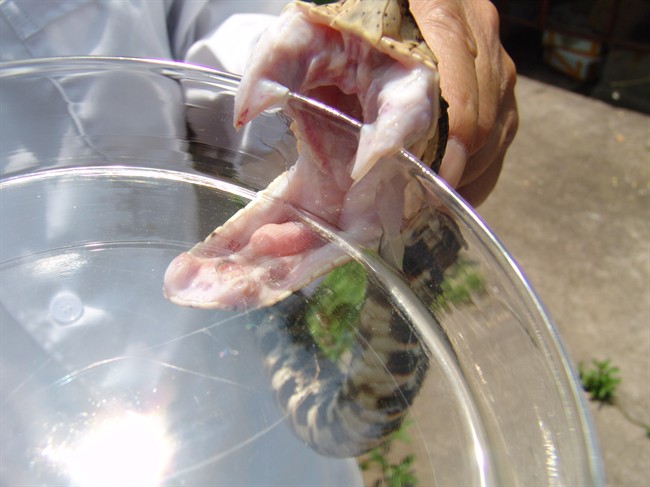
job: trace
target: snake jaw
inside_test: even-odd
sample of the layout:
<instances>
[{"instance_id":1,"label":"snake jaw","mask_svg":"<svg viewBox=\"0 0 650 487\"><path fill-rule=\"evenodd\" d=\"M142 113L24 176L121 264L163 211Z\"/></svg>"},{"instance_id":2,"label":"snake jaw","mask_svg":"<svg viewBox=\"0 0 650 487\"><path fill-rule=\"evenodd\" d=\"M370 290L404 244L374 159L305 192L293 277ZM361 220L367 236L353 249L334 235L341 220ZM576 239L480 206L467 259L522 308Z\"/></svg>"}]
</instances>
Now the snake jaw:
<instances>
[{"instance_id":1,"label":"snake jaw","mask_svg":"<svg viewBox=\"0 0 650 487\"><path fill-rule=\"evenodd\" d=\"M288 6L276 22L262 36L246 70L235 99L235 127L240 127L268 108L285 105L290 91L316 98L361 121L363 125L355 160L347 170L353 181L357 182L368 173L378 160L422 140L426 140L437 123L438 73L428 65L412 62L408 65L387 55L354 34L317 23L298 2ZM321 100L324 88L335 88L339 96L332 96L332 90ZM421 152L421 143L412 146Z\"/></svg>"},{"instance_id":2,"label":"snake jaw","mask_svg":"<svg viewBox=\"0 0 650 487\"><path fill-rule=\"evenodd\" d=\"M405 168L383 157L398 151L404 145L417 149L416 156L439 153L437 127L439 100L435 59L419 62L424 50L417 42L392 43L381 35L375 39L351 34L360 16L367 14L393 36L416 27L403 14L407 8L406 0L367 1L347 0L312 9L306 2L293 3L264 38L241 84L235 100L235 128L239 128L265 109L275 105L285 105L300 143L299 158L295 165L201 243L172 261L165 276L165 294L173 303L203 308L248 309L279 304L254 316L259 323L255 330L278 401L298 437L320 454L336 457L354 457L382 444L401 424L420 388L429 365L429 352L400 306L392 307L381 287L367 286L354 328L359 342L337 361L326 360L315 352L318 345L305 330L304 296L290 295L351 258L337 242L378 250L385 263L401 269L417 296L428 296L427 301L440 290L444 270L455 261L463 241L453 221L441 212ZM358 144L354 137L345 138L335 123L324 130L314 112L287 101L290 90L315 98L364 121ZM334 24L318 22L319 17L349 23L339 32ZM337 244L321 236L329 226L336 229ZM393 48L407 58L405 62L386 53Z\"/></svg>"},{"instance_id":3,"label":"snake jaw","mask_svg":"<svg viewBox=\"0 0 650 487\"><path fill-rule=\"evenodd\" d=\"M258 84L253 87L245 85L237 92L242 94L235 97L234 122L234 126L237 130L241 128L265 110L274 106L283 106L286 102L290 93L288 88L276 82L268 80L259 80ZM248 87L254 94L244 92Z\"/></svg>"},{"instance_id":4,"label":"snake jaw","mask_svg":"<svg viewBox=\"0 0 650 487\"><path fill-rule=\"evenodd\" d=\"M250 204L195 247L172 262L165 276L164 295L177 304L206 308L252 308L271 305L300 289L345 260L342 250L320 238L314 230L304 227L297 233L298 240L310 241L310 245L298 245L274 234L292 229L296 218L286 213L288 207L304 211L337 229L359 245L377 249L383 236L399 236L404 200L404 181L381 159L397 152L406 144L426 140L437 122L438 92L438 73L426 63L392 57L353 32L336 29L309 15L305 2L293 2L262 36L246 70L235 97L234 126L239 128L268 108L283 104L294 122L294 132L301 143L299 159L290 171L279 177ZM351 115L360 115L363 123L358 142L350 139L343 142L340 135L321 128L313 114L299 112L287 103L290 91L316 97ZM253 236L257 229L277 243L266 250L255 244ZM216 272L223 260L241 265L240 274ZM387 184L394 188L390 191L385 190ZM234 249L229 242L238 242Z\"/></svg>"},{"instance_id":5,"label":"snake jaw","mask_svg":"<svg viewBox=\"0 0 650 487\"><path fill-rule=\"evenodd\" d=\"M361 129L359 145L351 173L352 180L359 181L381 157L394 154L404 147L410 146L423 138L433 121L430 101L437 98L437 77L427 69L421 68L412 69L396 64L390 67L379 81L383 85L377 98L378 112L376 119L371 123L364 124Z\"/></svg>"}]
</instances>

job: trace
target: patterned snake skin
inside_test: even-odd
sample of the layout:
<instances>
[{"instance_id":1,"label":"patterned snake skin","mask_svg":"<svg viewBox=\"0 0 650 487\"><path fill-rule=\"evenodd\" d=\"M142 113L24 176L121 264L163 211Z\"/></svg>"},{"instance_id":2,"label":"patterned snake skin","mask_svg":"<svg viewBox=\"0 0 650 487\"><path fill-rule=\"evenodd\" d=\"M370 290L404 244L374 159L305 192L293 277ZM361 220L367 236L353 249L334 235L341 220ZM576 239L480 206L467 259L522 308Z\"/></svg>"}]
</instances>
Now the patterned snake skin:
<instances>
[{"instance_id":1,"label":"patterned snake skin","mask_svg":"<svg viewBox=\"0 0 650 487\"><path fill-rule=\"evenodd\" d=\"M357 339L350 357L343 363L334 363L324 357L304 326L304 297L295 294L269 310L258 311L261 322L256 331L270 377L272 387L296 435L321 455L336 457L357 456L383 443L391 433L399 428L422 383L429 365L427 349L401 311L389 303L385 294L378 286L369 285L356 328ZM403 264L404 274L414 292L419 296L428 296L432 301L439 293L444 271L455 262L463 244L458 228L451 218L441 211L425 207L403 234L405 249Z\"/></svg>"},{"instance_id":2,"label":"patterned snake skin","mask_svg":"<svg viewBox=\"0 0 650 487\"><path fill-rule=\"evenodd\" d=\"M390 302L381 284L370 282L354 329L356 344L335 362L326 358L307 331L305 315L310 299L297 291L344 262L347 256L330 242L319 247L309 229L295 223L283 205L300 209L335 227L361 247L379 250L381 257L399 267L417 297L433 302L439 293L444 271L455 261L463 242L457 227L448 215L431 204L415 208L407 204L412 196L403 178L378 162L405 147L435 170L443 156L447 135L446 104L440 95L437 63L419 31L405 0L343 0L322 7L294 1L260 38L234 99L234 127L241 128L268 107L284 106L300 145L298 162L247 206L195 247L174 259L165 276L164 294L175 304L202 308L259 309L253 313L272 388L298 437L324 456L353 457L380 445L400 425L421 385L428 366L428 352L404 312ZM358 140L346 140L335 125L326 124L306 109L292 109L289 91L327 103L333 100L335 108L363 121ZM384 235L387 241L400 237L404 245L403 258L381 252ZM401 204L409 208L407 219Z\"/></svg>"}]
</instances>

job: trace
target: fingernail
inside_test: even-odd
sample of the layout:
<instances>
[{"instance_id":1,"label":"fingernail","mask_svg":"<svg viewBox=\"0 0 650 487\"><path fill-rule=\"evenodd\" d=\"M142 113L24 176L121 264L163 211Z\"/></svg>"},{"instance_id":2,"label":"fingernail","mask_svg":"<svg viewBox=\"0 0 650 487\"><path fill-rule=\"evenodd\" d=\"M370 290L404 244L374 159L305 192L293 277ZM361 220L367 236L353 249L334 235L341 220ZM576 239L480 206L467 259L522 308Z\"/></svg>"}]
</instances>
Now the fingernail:
<instances>
[{"instance_id":1,"label":"fingernail","mask_svg":"<svg viewBox=\"0 0 650 487\"><path fill-rule=\"evenodd\" d=\"M463 173L468 160L468 155L467 150L463 144L459 142L457 138L452 138L447 143L445 154L443 157L439 171L439 175L451 186L456 188L461 179Z\"/></svg>"}]
</instances>

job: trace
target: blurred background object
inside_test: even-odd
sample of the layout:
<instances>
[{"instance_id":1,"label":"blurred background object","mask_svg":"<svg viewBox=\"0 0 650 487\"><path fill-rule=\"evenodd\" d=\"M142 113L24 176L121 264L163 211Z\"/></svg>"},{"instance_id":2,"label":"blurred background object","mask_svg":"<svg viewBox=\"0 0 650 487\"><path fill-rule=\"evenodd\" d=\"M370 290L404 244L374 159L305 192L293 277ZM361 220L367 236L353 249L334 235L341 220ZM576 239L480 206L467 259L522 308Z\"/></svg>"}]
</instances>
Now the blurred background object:
<instances>
[{"instance_id":1,"label":"blurred background object","mask_svg":"<svg viewBox=\"0 0 650 487\"><path fill-rule=\"evenodd\" d=\"M503 43L516 64L519 74L548 83L619 106L650 114L650 31L647 27L650 23L650 0L492 0L500 14Z\"/></svg>"}]
</instances>

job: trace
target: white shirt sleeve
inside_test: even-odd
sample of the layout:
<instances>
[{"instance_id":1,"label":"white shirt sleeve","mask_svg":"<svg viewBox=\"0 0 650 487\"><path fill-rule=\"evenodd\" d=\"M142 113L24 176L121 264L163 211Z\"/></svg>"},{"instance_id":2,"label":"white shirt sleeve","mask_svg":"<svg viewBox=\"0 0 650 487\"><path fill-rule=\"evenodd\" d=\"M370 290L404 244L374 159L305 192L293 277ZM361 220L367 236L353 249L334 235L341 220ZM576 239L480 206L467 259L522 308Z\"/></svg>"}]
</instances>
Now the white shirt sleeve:
<instances>
[{"instance_id":1,"label":"white shirt sleeve","mask_svg":"<svg viewBox=\"0 0 650 487\"><path fill-rule=\"evenodd\" d=\"M260 33L285 4L283 0L0 0L0 61L75 55L119 56L182 60L240 73ZM72 77L57 84L42 79L14 87L16 98L5 101L0 112L4 141L16 149L13 160L0 167L0 173L26 170L39 161L68 161L87 152L92 157L104 155L103 139L79 134L110 134L118 136L137 133L142 123L149 123L149 130L166 140L177 141L180 145L168 151L175 159L180 151L186 124L185 114L178 113L183 95L179 84L163 78L153 85L141 78L137 84L128 73L110 73L99 80ZM331 459L319 456L294 439L285 427L270 429L261 439L267 447L268 469L251 469L246 449L240 448L238 463L233 455L226 460L231 465L246 469L253 485L363 485L355 459ZM66 193L54 192L48 202L49 219L55 223L70 216L61 209L69 206L57 203L57 198L67 198ZM161 211L169 213L191 205L192 192L184 203L176 194ZM23 122L23 115L32 113L67 113L70 117L54 120L46 115ZM245 410L227 426L237 430L239 422L251 421ZM27 145L28 133L43 130L37 146ZM119 110L105 110L113 100L120 100ZM141 108L154 106L160 109L149 112ZM226 484L229 479L214 482ZM68 143L77 140L80 146ZM93 116L101 111L102 117Z\"/></svg>"},{"instance_id":2,"label":"white shirt sleeve","mask_svg":"<svg viewBox=\"0 0 650 487\"><path fill-rule=\"evenodd\" d=\"M160 59L172 59L196 63L240 73L251 49L260 33L272 18L279 13L287 2L283 0L51 0L44 1L21 0L2 0L0 4L0 61L61 56L88 55L138 57Z\"/></svg>"},{"instance_id":3,"label":"white shirt sleeve","mask_svg":"<svg viewBox=\"0 0 650 487\"><path fill-rule=\"evenodd\" d=\"M208 37L199 40L191 45L186 54L184 60L190 63L219 68L232 73L242 74L245 66L261 34L276 17L265 14L234 14L227 19Z\"/></svg>"},{"instance_id":4,"label":"white shirt sleeve","mask_svg":"<svg viewBox=\"0 0 650 487\"><path fill-rule=\"evenodd\" d=\"M261 33L282 10L288 0L216 0L190 1L176 0L170 11L169 24L174 27L170 30L172 49L175 59L217 68L231 72L241 74L246 61Z\"/></svg>"}]
</instances>

